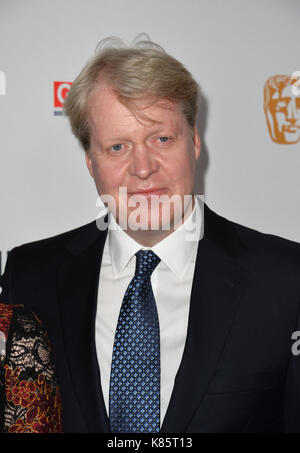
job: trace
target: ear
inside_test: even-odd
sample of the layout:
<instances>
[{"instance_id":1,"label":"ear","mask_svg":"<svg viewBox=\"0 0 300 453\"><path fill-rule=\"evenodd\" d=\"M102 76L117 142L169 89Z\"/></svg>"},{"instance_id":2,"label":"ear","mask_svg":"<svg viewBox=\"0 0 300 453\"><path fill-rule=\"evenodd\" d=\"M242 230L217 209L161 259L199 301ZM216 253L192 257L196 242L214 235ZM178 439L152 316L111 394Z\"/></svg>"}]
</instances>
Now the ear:
<instances>
[{"instance_id":1,"label":"ear","mask_svg":"<svg viewBox=\"0 0 300 453\"><path fill-rule=\"evenodd\" d=\"M90 157L87 151L85 154L86 163L90 174L93 179L94 177L93 169L92 165L92 162Z\"/></svg>"},{"instance_id":2,"label":"ear","mask_svg":"<svg viewBox=\"0 0 300 453\"><path fill-rule=\"evenodd\" d=\"M201 147L201 142L197 127L195 124L194 129L194 144L195 158L197 161L200 155Z\"/></svg>"}]
</instances>

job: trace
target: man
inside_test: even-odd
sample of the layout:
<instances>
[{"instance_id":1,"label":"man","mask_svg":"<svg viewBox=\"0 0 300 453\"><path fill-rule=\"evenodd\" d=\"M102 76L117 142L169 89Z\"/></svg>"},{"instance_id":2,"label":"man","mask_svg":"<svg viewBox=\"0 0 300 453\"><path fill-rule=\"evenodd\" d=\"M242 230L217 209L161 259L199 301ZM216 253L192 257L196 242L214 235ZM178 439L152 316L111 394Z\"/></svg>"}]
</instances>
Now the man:
<instances>
[{"instance_id":1,"label":"man","mask_svg":"<svg viewBox=\"0 0 300 453\"><path fill-rule=\"evenodd\" d=\"M109 216L58 236L18 247L11 251L2 281L3 299L12 304L25 303L38 312L48 329L57 365L63 404L64 430L71 432L273 432L299 430L299 368L297 356L291 354L292 334L297 329L300 294L300 245L241 226L214 213L194 195L195 171L201 148L196 122L198 88L190 73L177 61L152 42L140 42L133 48L117 47L114 40L113 46L104 46L75 79L64 106L74 133L85 150L87 166L101 197L107 204ZM108 220L109 228L104 230L103 226ZM164 203L156 202L164 195Z\"/></svg>"}]
</instances>

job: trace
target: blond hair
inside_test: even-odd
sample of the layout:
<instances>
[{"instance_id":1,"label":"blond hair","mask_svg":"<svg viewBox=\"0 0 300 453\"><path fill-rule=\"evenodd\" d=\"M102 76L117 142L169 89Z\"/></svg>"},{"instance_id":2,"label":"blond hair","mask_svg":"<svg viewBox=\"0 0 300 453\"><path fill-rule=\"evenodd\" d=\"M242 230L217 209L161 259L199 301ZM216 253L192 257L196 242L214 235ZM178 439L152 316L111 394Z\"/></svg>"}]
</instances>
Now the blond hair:
<instances>
[{"instance_id":1,"label":"blond hair","mask_svg":"<svg viewBox=\"0 0 300 453\"><path fill-rule=\"evenodd\" d=\"M186 120L192 131L195 125L200 94L198 85L184 65L165 52L163 48L149 39L148 35L143 34L147 39L139 39L141 35L137 36L131 47L126 46L118 37L110 37L101 41L96 48L96 55L86 64L73 83L64 103L64 112L69 118L72 130L84 150L88 152L90 145L90 139L88 107L88 102L91 92L99 83L100 79L106 81L116 94L119 101L137 116L142 116L136 102L150 100L150 105L162 99L178 103Z\"/></svg>"}]
</instances>

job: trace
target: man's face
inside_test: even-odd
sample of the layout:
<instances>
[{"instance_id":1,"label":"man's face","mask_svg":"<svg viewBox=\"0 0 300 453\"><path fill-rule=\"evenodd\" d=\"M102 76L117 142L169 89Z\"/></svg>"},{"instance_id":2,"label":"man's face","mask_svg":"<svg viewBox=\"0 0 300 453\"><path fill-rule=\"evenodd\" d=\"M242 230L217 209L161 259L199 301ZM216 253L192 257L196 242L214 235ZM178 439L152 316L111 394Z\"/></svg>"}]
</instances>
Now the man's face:
<instances>
[{"instance_id":1,"label":"man's face","mask_svg":"<svg viewBox=\"0 0 300 453\"><path fill-rule=\"evenodd\" d=\"M130 206L130 199L133 195L149 189L154 190L156 194L171 197L176 194L180 196L183 201L183 195L192 195L194 191L194 185L196 161L200 153L200 141L198 133L195 127L193 138L187 122L178 105L165 101L156 103L141 112L156 123L146 121L141 122L119 101L111 89L106 85L95 89L91 95L89 102L89 119L91 135L90 149L86 156L87 165L91 175L94 178L99 196L104 194L113 196L116 204L116 219L119 223L119 213L127 209L127 218L138 205ZM146 204L149 223L147 223L149 229L153 212L150 207L150 196L144 193L140 196ZM125 202L119 195L119 187L127 188L128 197ZM175 222L173 209L171 215L170 223ZM161 229L162 223L160 208L159 212Z\"/></svg>"},{"instance_id":2,"label":"man's face","mask_svg":"<svg viewBox=\"0 0 300 453\"><path fill-rule=\"evenodd\" d=\"M281 92L278 91L273 94L268 110L268 118L272 133L272 137L275 142L283 144L296 143L300 140L300 96L293 95L291 85L284 88Z\"/></svg>"}]
</instances>

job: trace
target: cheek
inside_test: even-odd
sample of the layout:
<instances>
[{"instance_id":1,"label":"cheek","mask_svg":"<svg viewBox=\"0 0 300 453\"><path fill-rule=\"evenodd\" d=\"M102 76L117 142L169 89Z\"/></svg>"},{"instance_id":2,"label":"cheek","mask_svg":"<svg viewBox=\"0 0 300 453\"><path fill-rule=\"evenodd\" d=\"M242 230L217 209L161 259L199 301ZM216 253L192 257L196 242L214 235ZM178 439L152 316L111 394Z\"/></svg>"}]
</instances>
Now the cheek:
<instances>
[{"instance_id":1,"label":"cheek","mask_svg":"<svg viewBox=\"0 0 300 453\"><path fill-rule=\"evenodd\" d=\"M195 165L194 160L191 153L186 153L179 158L173 160L169 162L167 166L165 166L167 172L173 184L185 184L189 182L193 176Z\"/></svg>"},{"instance_id":2,"label":"cheek","mask_svg":"<svg viewBox=\"0 0 300 453\"><path fill-rule=\"evenodd\" d=\"M285 115L281 113L277 113L276 115L276 119L279 124L283 123L285 120Z\"/></svg>"},{"instance_id":3,"label":"cheek","mask_svg":"<svg viewBox=\"0 0 300 453\"><path fill-rule=\"evenodd\" d=\"M93 163L93 168L96 184L101 193L111 193L116 191L119 187L123 185L124 177L124 170L121 166L112 164L111 162L99 162L97 161Z\"/></svg>"}]
</instances>

